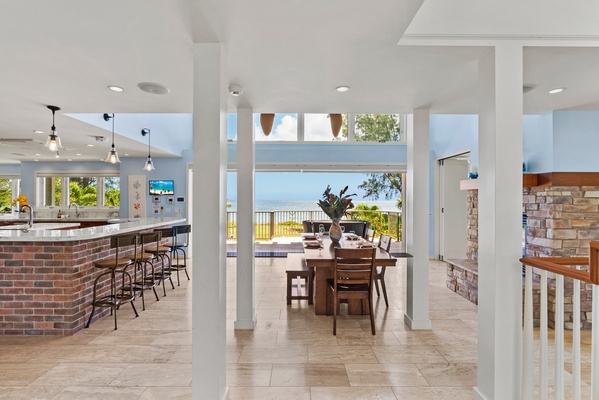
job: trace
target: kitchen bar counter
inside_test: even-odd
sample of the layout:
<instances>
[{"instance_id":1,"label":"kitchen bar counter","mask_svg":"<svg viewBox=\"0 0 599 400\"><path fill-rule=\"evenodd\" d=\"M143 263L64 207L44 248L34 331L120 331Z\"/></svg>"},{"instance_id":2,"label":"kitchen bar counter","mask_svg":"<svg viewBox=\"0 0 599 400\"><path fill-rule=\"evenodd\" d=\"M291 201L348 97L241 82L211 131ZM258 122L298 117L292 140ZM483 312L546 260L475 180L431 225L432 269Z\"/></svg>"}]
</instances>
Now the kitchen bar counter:
<instances>
[{"instance_id":1,"label":"kitchen bar counter","mask_svg":"<svg viewBox=\"0 0 599 400\"><path fill-rule=\"evenodd\" d=\"M151 229L166 225L185 223L186 219L182 218L168 217L170 218L148 218L136 219L131 222L104 225L95 227L63 230L45 230L35 229L37 225L34 219L33 229L25 232L19 229L3 229L0 226L0 243L10 241L19 242L23 241L32 242L59 242L78 240L87 240L107 237L115 235L138 231L144 229ZM24 222L23 220L18 220Z\"/></svg>"},{"instance_id":2,"label":"kitchen bar counter","mask_svg":"<svg viewBox=\"0 0 599 400\"><path fill-rule=\"evenodd\" d=\"M0 335L71 335L84 328L86 316L91 312L92 287L95 277L101 272L92 265L96 261L114 256L114 249L110 249L110 237L119 234L151 231L156 228L184 224L185 218L146 218L124 223L101 226L90 228L59 230L32 230L25 232L18 230L0 230L0 301L2 305L0 309ZM108 308L99 312L98 319L110 312Z\"/></svg>"}]
</instances>

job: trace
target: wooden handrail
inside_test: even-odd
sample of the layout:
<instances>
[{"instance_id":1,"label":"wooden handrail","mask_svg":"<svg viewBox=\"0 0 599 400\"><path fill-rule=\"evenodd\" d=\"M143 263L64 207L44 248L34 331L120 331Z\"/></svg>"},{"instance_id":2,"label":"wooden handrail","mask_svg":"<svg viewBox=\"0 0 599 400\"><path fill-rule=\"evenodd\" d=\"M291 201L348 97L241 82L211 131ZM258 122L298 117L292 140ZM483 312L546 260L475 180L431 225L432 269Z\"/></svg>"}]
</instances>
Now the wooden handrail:
<instances>
[{"instance_id":1,"label":"wooden handrail","mask_svg":"<svg viewBox=\"0 0 599 400\"><path fill-rule=\"evenodd\" d=\"M531 257L521 258L520 261L524 264L550 272L558 274L588 283L599 284L599 241L590 241L590 257ZM585 271L574 269L567 267L574 265L584 266L589 265L589 271Z\"/></svg>"}]
</instances>

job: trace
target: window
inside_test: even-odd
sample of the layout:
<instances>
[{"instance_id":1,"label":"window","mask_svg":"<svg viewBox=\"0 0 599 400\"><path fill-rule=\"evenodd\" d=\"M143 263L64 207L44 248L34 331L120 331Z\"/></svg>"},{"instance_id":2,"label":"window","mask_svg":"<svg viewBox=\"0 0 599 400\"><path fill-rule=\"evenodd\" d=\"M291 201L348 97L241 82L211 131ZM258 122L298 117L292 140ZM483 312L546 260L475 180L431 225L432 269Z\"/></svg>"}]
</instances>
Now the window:
<instances>
[{"instance_id":1,"label":"window","mask_svg":"<svg viewBox=\"0 0 599 400\"><path fill-rule=\"evenodd\" d=\"M37 207L67 207L69 204L74 203L81 207L116 207L120 205L120 177L108 175L104 176L95 174L91 175L84 174L72 176L74 175L48 174L38 174L36 179Z\"/></svg>"},{"instance_id":2,"label":"window","mask_svg":"<svg viewBox=\"0 0 599 400\"><path fill-rule=\"evenodd\" d=\"M354 135L355 141L386 142L399 142L401 138L400 129L400 114L355 114L355 124Z\"/></svg>"},{"instance_id":3,"label":"window","mask_svg":"<svg viewBox=\"0 0 599 400\"><path fill-rule=\"evenodd\" d=\"M255 136L256 141L298 141L298 118L297 114L275 114L272 130L269 135L265 135L260 124L260 114L254 114Z\"/></svg>"},{"instance_id":4,"label":"window","mask_svg":"<svg viewBox=\"0 0 599 400\"><path fill-rule=\"evenodd\" d=\"M0 179L0 214L10 213L13 211L12 202L20 193L20 178L15 178L5 177Z\"/></svg>"},{"instance_id":5,"label":"window","mask_svg":"<svg viewBox=\"0 0 599 400\"><path fill-rule=\"evenodd\" d=\"M333 137L329 114L304 114L304 141L347 141L347 115L343 114L343 122L340 133L337 138Z\"/></svg>"}]
</instances>

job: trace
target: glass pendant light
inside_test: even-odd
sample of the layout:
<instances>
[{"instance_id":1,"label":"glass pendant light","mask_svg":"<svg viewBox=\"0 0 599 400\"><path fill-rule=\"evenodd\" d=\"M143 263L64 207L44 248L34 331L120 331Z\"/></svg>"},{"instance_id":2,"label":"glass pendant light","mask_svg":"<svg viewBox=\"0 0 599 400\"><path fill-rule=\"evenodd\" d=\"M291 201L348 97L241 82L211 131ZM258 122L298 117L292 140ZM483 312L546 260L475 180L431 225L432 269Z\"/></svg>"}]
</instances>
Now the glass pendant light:
<instances>
[{"instance_id":1,"label":"glass pendant light","mask_svg":"<svg viewBox=\"0 0 599 400\"><path fill-rule=\"evenodd\" d=\"M115 164L121 162L118 156L118 153L115 148L114 135L114 113L111 115L107 113L103 113L103 117L105 121L112 119L112 142L111 149L108 154L106 160L105 158L104 162Z\"/></svg>"},{"instance_id":2,"label":"glass pendant light","mask_svg":"<svg viewBox=\"0 0 599 400\"><path fill-rule=\"evenodd\" d=\"M53 121L51 128L51 132L47 139L46 144L45 142L45 147L49 149L50 151L55 152L60 149L64 149L58 136L55 125L54 121L55 117L55 112L60 110L60 107L49 105L46 107L52 111Z\"/></svg>"},{"instance_id":3,"label":"glass pendant light","mask_svg":"<svg viewBox=\"0 0 599 400\"><path fill-rule=\"evenodd\" d=\"M150 141L151 137L150 136L150 129L146 128L143 128L141 132L142 136L144 136L148 135L148 157L145 165L143 169L147 171L151 171L155 169L153 163L151 156L150 147Z\"/></svg>"}]
</instances>

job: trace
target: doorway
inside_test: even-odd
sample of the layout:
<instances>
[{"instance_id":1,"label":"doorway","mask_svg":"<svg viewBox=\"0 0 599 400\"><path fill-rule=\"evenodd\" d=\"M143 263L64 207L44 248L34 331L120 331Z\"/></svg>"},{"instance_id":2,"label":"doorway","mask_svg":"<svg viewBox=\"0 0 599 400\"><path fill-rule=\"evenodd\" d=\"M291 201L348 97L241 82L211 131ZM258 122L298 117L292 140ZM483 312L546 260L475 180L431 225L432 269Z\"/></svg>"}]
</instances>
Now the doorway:
<instances>
[{"instance_id":1,"label":"doorway","mask_svg":"<svg viewBox=\"0 0 599 400\"><path fill-rule=\"evenodd\" d=\"M468 211L467 200L467 192L460 189L460 181L468 178L468 166L469 154L462 154L449 158L439 160L439 180L440 206L439 213L440 217L439 248L440 251L439 256L439 260L454 259L462 259L466 258L467 248L467 215Z\"/></svg>"}]
</instances>

